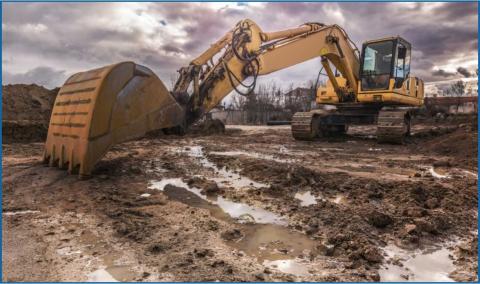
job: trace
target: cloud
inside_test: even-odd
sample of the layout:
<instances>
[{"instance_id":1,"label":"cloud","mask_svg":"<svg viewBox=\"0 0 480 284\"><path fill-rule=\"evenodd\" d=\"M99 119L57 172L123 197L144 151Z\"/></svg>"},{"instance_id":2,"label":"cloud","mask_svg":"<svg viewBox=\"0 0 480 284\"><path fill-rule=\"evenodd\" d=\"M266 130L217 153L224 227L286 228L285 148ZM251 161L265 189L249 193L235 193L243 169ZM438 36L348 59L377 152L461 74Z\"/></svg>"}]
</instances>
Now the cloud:
<instances>
[{"instance_id":1,"label":"cloud","mask_svg":"<svg viewBox=\"0 0 480 284\"><path fill-rule=\"evenodd\" d=\"M37 67L24 73L17 73L13 74L9 72L3 72L2 77L3 84L18 84L22 83L26 84L30 84L34 83L43 86L47 88L52 89L63 84L66 79L65 71L59 70L55 70L49 67L41 66L42 67Z\"/></svg>"},{"instance_id":2,"label":"cloud","mask_svg":"<svg viewBox=\"0 0 480 284\"><path fill-rule=\"evenodd\" d=\"M32 79L21 75L30 74L39 66L50 68L57 79L50 78L50 82L61 82L66 75L120 61L131 60L152 68L166 84L179 68L186 65L234 26L240 19L249 18L257 22L264 31L274 31L298 26L306 22L319 22L342 25L359 47L363 41L382 37L400 35L412 43L412 73L426 81L442 80L446 77L461 77L468 73L457 71L458 65L470 72L477 69L477 3L301 3L201 3L190 2L186 3L3 3L3 56L2 68L10 77ZM315 78L321 65L318 59L266 76L262 81L274 80L286 86L291 84L302 85ZM35 80L46 82L40 75Z\"/></svg>"},{"instance_id":3,"label":"cloud","mask_svg":"<svg viewBox=\"0 0 480 284\"><path fill-rule=\"evenodd\" d=\"M432 73L433 76L436 76L446 78L451 77L456 75L456 73L454 72L448 72L442 69L437 69L439 70L434 70Z\"/></svg>"},{"instance_id":4,"label":"cloud","mask_svg":"<svg viewBox=\"0 0 480 284\"><path fill-rule=\"evenodd\" d=\"M458 67L457 70L457 72L464 76L465 78L469 78L474 76L470 71L463 67Z\"/></svg>"}]
</instances>

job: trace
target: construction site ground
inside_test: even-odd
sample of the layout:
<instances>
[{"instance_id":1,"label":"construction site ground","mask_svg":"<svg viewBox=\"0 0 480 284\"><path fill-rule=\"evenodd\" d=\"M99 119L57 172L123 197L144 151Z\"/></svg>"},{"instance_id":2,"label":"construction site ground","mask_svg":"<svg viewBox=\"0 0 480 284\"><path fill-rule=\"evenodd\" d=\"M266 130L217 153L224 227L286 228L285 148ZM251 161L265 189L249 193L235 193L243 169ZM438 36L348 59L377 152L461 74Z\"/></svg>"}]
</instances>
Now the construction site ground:
<instances>
[{"instance_id":1,"label":"construction site ground","mask_svg":"<svg viewBox=\"0 0 480 284\"><path fill-rule=\"evenodd\" d=\"M114 146L100 162L90 178L81 180L63 170L47 167L42 162L43 142L3 144L3 244L3 281L408 281L477 281L477 128L473 116L457 120L419 122L413 129L413 136L403 145L376 144L374 127L351 127L347 136L309 142L293 140L289 126L228 126L225 134L150 137Z\"/></svg>"}]
</instances>

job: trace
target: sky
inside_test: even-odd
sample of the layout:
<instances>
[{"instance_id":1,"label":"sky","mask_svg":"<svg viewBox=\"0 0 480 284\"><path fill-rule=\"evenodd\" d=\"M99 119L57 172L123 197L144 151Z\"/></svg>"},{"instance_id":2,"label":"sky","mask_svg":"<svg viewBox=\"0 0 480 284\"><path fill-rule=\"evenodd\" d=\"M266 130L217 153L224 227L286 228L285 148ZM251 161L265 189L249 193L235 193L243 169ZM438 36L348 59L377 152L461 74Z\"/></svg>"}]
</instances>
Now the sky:
<instances>
[{"instance_id":1,"label":"sky","mask_svg":"<svg viewBox=\"0 0 480 284\"><path fill-rule=\"evenodd\" d=\"M186 65L234 26L240 19L251 18L265 31L273 31L296 27L307 22L319 22L327 24L337 24L343 27L358 46L364 41L383 37L400 35L412 43L412 74L428 82L476 76L478 65L478 28L477 3L387 3L232 3L187 3L3 3L2 41L2 83L35 83L50 88L60 86L71 74L122 61L132 61L149 67L161 78L167 87L171 87L178 69ZM259 83L275 82L282 87L306 85L309 80L314 80L321 66L318 58L260 78Z\"/></svg>"}]
</instances>

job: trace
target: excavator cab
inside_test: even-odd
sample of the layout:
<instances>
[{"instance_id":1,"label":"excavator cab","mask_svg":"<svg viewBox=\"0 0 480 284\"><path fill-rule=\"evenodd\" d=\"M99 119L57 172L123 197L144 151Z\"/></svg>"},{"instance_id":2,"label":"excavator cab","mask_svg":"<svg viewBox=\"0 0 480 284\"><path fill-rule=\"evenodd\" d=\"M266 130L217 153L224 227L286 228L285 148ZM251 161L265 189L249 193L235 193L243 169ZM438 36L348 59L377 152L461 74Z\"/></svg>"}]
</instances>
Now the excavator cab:
<instances>
[{"instance_id":1,"label":"excavator cab","mask_svg":"<svg viewBox=\"0 0 480 284\"><path fill-rule=\"evenodd\" d=\"M409 43L398 37L396 38L392 38L366 42L363 46L362 51L361 72L360 76L361 80L361 90L385 90L389 88L390 79L394 80L395 87L399 88L408 75L410 67L410 56L411 48Z\"/></svg>"},{"instance_id":2,"label":"excavator cab","mask_svg":"<svg viewBox=\"0 0 480 284\"><path fill-rule=\"evenodd\" d=\"M360 69L360 83L357 97L359 101L368 103L377 102L394 105L412 105L417 106L423 104L423 81L414 77L410 77L411 46L409 42L400 37L392 37L376 40L368 41L363 44Z\"/></svg>"}]
</instances>

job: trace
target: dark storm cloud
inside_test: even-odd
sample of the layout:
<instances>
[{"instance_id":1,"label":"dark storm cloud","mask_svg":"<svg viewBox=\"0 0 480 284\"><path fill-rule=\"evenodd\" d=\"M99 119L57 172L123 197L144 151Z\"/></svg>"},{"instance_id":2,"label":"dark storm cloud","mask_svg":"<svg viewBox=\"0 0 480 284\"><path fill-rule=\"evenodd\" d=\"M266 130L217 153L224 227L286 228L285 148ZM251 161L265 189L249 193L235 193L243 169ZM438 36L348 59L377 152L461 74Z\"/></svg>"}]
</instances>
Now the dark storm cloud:
<instances>
[{"instance_id":1,"label":"dark storm cloud","mask_svg":"<svg viewBox=\"0 0 480 284\"><path fill-rule=\"evenodd\" d=\"M434 76L447 78L452 77L456 75L456 73L452 72L448 72L442 69L438 69L440 70L436 70L432 72L433 77Z\"/></svg>"},{"instance_id":2,"label":"dark storm cloud","mask_svg":"<svg viewBox=\"0 0 480 284\"><path fill-rule=\"evenodd\" d=\"M168 81L181 66L185 65L233 27L235 23L244 18L255 20L266 32L297 26L305 22L322 22L328 24L336 23L343 26L358 46L365 40L395 35L400 35L410 41L413 47L412 64L413 73L428 81L440 80L446 77L461 77L476 70L478 40L477 35L477 3L277 3L269 2L260 4L248 3L76 3L3 3L3 23L2 27L4 59L2 69L10 74L2 79L6 82L12 78L17 79L41 66L66 72L55 73L60 79L50 78L51 82L63 81L67 74L120 61L131 60L150 67L163 79ZM283 82L299 84L314 78L320 67L318 60L313 61L269 76L268 80L273 79Z\"/></svg>"},{"instance_id":3,"label":"dark storm cloud","mask_svg":"<svg viewBox=\"0 0 480 284\"><path fill-rule=\"evenodd\" d=\"M462 75L466 78L469 78L474 76L474 74L465 68L463 67L458 67L457 70L458 73Z\"/></svg>"}]
</instances>

